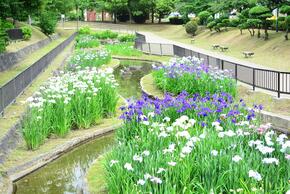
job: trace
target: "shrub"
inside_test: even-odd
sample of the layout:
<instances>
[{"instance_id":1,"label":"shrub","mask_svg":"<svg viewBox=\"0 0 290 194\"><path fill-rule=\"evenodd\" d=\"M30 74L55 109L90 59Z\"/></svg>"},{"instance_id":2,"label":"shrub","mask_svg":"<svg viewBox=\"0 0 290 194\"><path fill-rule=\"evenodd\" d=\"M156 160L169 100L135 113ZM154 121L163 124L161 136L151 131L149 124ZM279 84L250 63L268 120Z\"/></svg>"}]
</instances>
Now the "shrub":
<instances>
[{"instance_id":1,"label":"shrub","mask_svg":"<svg viewBox=\"0 0 290 194\"><path fill-rule=\"evenodd\" d=\"M106 31L95 32L97 33L93 34L95 38L100 39L116 39L118 37L118 33L114 32L110 30L104 30Z\"/></svg>"},{"instance_id":2,"label":"shrub","mask_svg":"<svg viewBox=\"0 0 290 194\"><path fill-rule=\"evenodd\" d=\"M49 35L53 34L55 31L56 26L57 22L57 18L56 13L48 11L43 11L45 12L42 12L39 19L40 19L40 21L39 26L44 34Z\"/></svg>"},{"instance_id":3,"label":"shrub","mask_svg":"<svg viewBox=\"0 0 290 194\"><path fill-rule=\"evenodd\" d=\"M81 70L81 71L62 73L57 77L53 77L48 80L47 84L41 87L39 92L37 92L27 100L29 104L29 109L27 115L24 120L22 130L23 136L28 149L35 149L44 143L45 139L53 134L62 137L66 135L72 127L80 129L83 128L87 128L99 122L100 119L114 115L118 99L117 90L117 85L111 69L105 70L98 70L95 68Z\"/></svg>"},{"instance_id":4,"label":"shrub","mask_svg":"<svg viewBox=\"0 0 290 194\"><path fill-rule=\"evenodd\" d=\"M207 24L207 20L211 15L211 13L207 11L203 11L199 13L198 16L200 19L200 23L198 24L205 25Z\"/></svg>"},{"instance_id":5,"label":"shrub","mask_svg":"<svg viewBox=\"0 0 290 194\"><path fill-rule=\"evenodd\" d=\"M94 48L99 46L100 44L99 40L95 39L95 37L91 35L80 34L82 35L78 35L78 37L76 39L76 48Z\"/></svg>"},{"instance_id":6,"label":"shrub","mask_svg":"<svg viewBox=\"0 0 290 194\"><path fill-rule=\"evenodd\" d=\"M86 27L81 27L79 30L79 34L91 34L92 32L91 28L88 26L84 26Z\"/></svg>"},{"instance_id":7,"label":"shrub","mask_svg":"<svg viewBox=\"0 0 290 194\"><path fill-rule=\"evenodd\" d=\"M114 44L109 44L105 45L106 50L108 50L112 55L123 56L141 56L142 54L142 52L138 50L133 47L133 43L129 42L122 42L124 43Z\"/></svg>"},{"instance_id":8,"label":"shrub","mask_svg":"<svg viewBox=\"0 0 290 194\"><path fill-rule=\"evenodd\" d=\"M134 42L136 38L137 37L133 34L128 34L126 35L120 35L118 36L118 40L121 42Z\"/></svg>"},{"instance_id":9,"label":"shrub","mask_svg":"<svg viewBox=\"0 0 290 194\"><path fill-rule=\"evenodd\" d=\"M170 17L169 20L170 24L174 24L179 25L183 24L184 22L182 18L175 16L177 17Z\"/></svg>"},{"instance_id":10,"label":"shrub","mask_svg":"<svg viewBox=\"0 0 290 194\"><path fill-rule=\"evenodd\" d=\"M240 20L238 19L230 19L229 24L230 27L236 27L240 24Z\"/></svg>"},{"instance_id":11,"label":"shrub","mask_svg":"<svg viewBox=\"0 0 290 194\"><path fill-rule=\"evenodd\" d=\"M191 94L199 93L202 97L208 93L213 94L223 92L229 93L234 96L236 95L236 83L234 79L232 79L231 74L227 71L218 70L212 67L209 67L203 64L203 61L197 58L193 57L185 57L183 58L172 59L169 63L155 68L153 72L153 77L157 87L164 91L169 92L176 95L180 93L184 90Z\"/></svg>"},{"instance_id":12,"label":"shrub","mask_svg":"<svg viewBox=\"0 0 290 194\"><path fill-rule=\"evenodd\" d=\"M211 21L213 22L209 22L207 25L207 29L208 27L212 32L212 30L216 25L217 23L215 21Z\"/></svg>"},{"instance_id":13,"label":"shrub","mask_svg":"<svg viewBox=\"0 0 290 194\"><path fill-rule=\"evenodd\" d=\"M197 23L193 21L188 21L190 22L186 23L185 28L186 32L189 34L193 35L194 36L198 28L198 27Z\"/></svg>"},{"instance_id":14,"label":"shrub","mask_svg":"<svg viewBox=\"0 0 290 194\"><path fill-rule=\"evenodd\" d=\"M27 26L25 26L21 28L23 35L23 39L25 40L29 40L31 38L32 34L32 29L29 27Z\"/></svg>"},{"instance_id":15,"label":"shrub","mask_svg":"<svg viewBox=\"0 0 290 194\"><path fill-rule=\"evenodd\" d=\"M141 11L134 11L132 15L132 17L135 23L141 24L145 23L148 16L147 14Z\"/></svg>"},{"instance_id":16,"label":"shrub","mask_svg":"<svg viewBox=\"0 0 290 194\"><path fill-rule=\"evenodd\" d=\"M211 14L207 19L206 23L208 24L213 21L214 21L214 18Z\"/></svg>"},{"instance_id":17,"label":"shrub","mask_svg":"<svg viewBox=\"0 0 290 194\"><path fill-rule=\"evenodd\" d=\"M80 20L81 18L81 14L78 14L73 12L69 12L66 16L67 19L71 21L74 21L78 19L78 16Z\"/></svg>"}]
</instances>

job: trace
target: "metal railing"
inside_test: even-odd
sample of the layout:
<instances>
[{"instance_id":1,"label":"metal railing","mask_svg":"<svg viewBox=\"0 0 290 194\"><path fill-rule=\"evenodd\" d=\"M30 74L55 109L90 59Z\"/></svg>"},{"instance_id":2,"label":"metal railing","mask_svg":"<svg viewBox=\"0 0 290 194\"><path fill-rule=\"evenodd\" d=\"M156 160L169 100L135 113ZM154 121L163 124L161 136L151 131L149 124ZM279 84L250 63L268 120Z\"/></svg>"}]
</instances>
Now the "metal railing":
<instances>
[{"instance_id":1,"label":"metal railing","mask_svg":"<svg viewBox=\"0 0 290 194\"><path fill-rule=\"evenodd\" d=\"M235 79L241 82L251 85L253 89L258 88L268 90L273 92L277 92L278 98L280 98L281 94L290 94L290 72L284 72L252 67L241 64L212 56L202 53L198 52L172 44L152 43L146 43L146 37L140 33L136 33L135 48L149 54L157 55L176 56L180 57L187 56L193 56L204 59L204 63L218 68L224 70L226 69L231 71Z\"/></svg>"},{"instance_id":2,"label":"metal railing","mask_svg":"<svg viewBox=\"0 0 290 194\"><path fill-rule=\"evenodd\" d=\"M67 39L60 44L33 64L20 73L15 77L9 81L4 85L0 88L0 113L3 114L6 107L12 103L15 102L16 98L23 92L25 88L27 88L36 77L50 64L53 60L65 47L72 42L76 35L76 33L74 33Z\"/></svg>"}]
</instances>

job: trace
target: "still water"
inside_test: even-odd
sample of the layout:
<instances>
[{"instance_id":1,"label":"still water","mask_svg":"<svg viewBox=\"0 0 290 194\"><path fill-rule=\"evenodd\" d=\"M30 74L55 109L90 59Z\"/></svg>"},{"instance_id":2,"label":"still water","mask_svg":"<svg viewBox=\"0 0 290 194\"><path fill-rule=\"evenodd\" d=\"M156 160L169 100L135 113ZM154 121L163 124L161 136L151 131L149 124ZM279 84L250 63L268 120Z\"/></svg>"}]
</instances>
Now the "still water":
<instances>
[{"instance_id":1,"label":"still water","mask_svg":"<svg viewBox=\"0 0 290 194\"><path fill-rule=\"evenodd\" d=\"M26 176L14 183L15 190L14 191L15 194L68 194L83 193L82 189L84 185L84 177L88 168L97 157L107 151L114 143L114 135L111 133L98 138L82 145L72 150L40 169ZM142 94L140 84L140 79L151 71L151 63L138 61L129 61L123 60L115 71L114 74L116 79L120 85L120 89L119 93L125 98L139 98Z\"/></svg>"}]
</instances>

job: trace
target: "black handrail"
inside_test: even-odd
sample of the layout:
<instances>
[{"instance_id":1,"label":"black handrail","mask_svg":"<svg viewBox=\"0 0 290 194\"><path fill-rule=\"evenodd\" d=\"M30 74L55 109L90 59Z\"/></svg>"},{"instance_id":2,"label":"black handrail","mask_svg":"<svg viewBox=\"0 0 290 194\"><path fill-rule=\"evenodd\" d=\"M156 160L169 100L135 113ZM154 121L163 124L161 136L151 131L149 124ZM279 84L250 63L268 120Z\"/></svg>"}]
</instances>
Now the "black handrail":
<instances>
[{"instance_id":1,"label":"black handrail","mask_svg":"<svg viewBox=\"0 0 290 194\"><path fill-rule=\"evenodd\" d=\"M24 91L41 72L45 69L62 50L69 44L73 41L77 33L74 33L68 38L52 50L23 71L16 76L5 84L0 88L0 112L3 116L4 112L4 109L12 103L15 102L16 98Z\"/></svg>"},{"instance_id":2,"label":"black handrail","mask_svg":"<svg viewBox=\"0 0 290 194\"><path fill-rule=\"evenodd\" d=\"M158 55L176 56L180 57L187 56L195 56L202 59L201 55L204 55L204 59L207 65L216 66L221 69L229 69L233 70L235 79L242 82L252 86L254 91L255 88L259 88L275 92L277 92L279 99L282 94L290 94L290 72L279 71L252 67L235 62L227 60L206 54L195 51L172 44L150 43L146 43L146 37L142 34L136 32L135 48L149 54ZM209 58L213 58L215 62L211 62ZM230 67L226 67L226 63L230 65ZM168 51L167 53L165 50L166 46ZM153 52L157 50L159 52Z\"/></svg>"}]
</instances>

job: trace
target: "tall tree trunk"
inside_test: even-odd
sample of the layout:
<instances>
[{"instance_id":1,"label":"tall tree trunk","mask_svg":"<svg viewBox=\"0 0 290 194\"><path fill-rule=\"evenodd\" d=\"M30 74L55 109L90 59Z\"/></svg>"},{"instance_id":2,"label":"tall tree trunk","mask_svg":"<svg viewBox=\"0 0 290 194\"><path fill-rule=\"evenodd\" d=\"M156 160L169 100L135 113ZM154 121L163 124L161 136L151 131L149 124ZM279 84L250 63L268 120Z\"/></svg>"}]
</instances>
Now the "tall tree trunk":
<instances>
[{"instance_id":1,"label":"tall tree trunk","mask_svg":"<svg viewBox=\"0 0 290 194\"><path fill-rule=\"evenodd\" d=\"M288 40L289 27L287 27L285 37L286 40Z\"/></svg>"},{"instance_id":2,"label":"tall tree trunk","mask_svg":"<svg viewBox=\"0 0 290 194\"><path fill-rule=\"evenodd\" d=\"M129 20L131 24L132 22L132 14L130 9L129 6L127 6L127 10L129 15Z\"/></svg>"},{"instance_id":3,"label":"tall tree trunk","mask_svg":"<svg viewBox=\"0 0 290 194\"><path fill-rule=\"evenodd\" d=\"M159 25L161 23L161 19L162 19L161 15L159 15L158 21Z\"/></svg>"},{"instance_id":4,"label":"tall tree trunk","mask_svg":"<svg viewBox=\"0 0 290 194\"><path fill-rule=\"evenodd\" d=\"M258 31L257 37L260 38L261 36L260 28L259 26Z\"/></svg>"},{"instance_id":5,"label":"tall tree trunk","mask_svg":"<svg viewBox=\"0 0 290 194\"><path fill-rule=\"evenodd\" d=\"M102 10L101 17L101 21L104 22L104 10Z\"/></svg>"},{"instance_id":6,"label":"tall tree trunk","mask_svg":"<svg viewBox=\"0 0 290 194\"><path fill-rule=\"evenodd\" d=\"M268 31L268 27L266 25L265 29L264 33L265 31L265 40L268 40L269 38Z\"/></svg>"},{"instance_id":7,"label":"tall tree trunk","mask_svg":"<svg viewBox=\"0 0 290 194\"><path fill-rule=\"evenodd\" d=\"M113 13L114 21L115 25L117 22L116 13Z\"/></svg>"},{"instance_id":8,"label":"tall tree trunk","mask_svg":"<svg viewBox=\"0 0 290 194\"><path fill-rule=\"evenodd\" d=\"M154 23L154 9L152 9L151 12L151 23Z\"/></svg>"}]
</instances>

